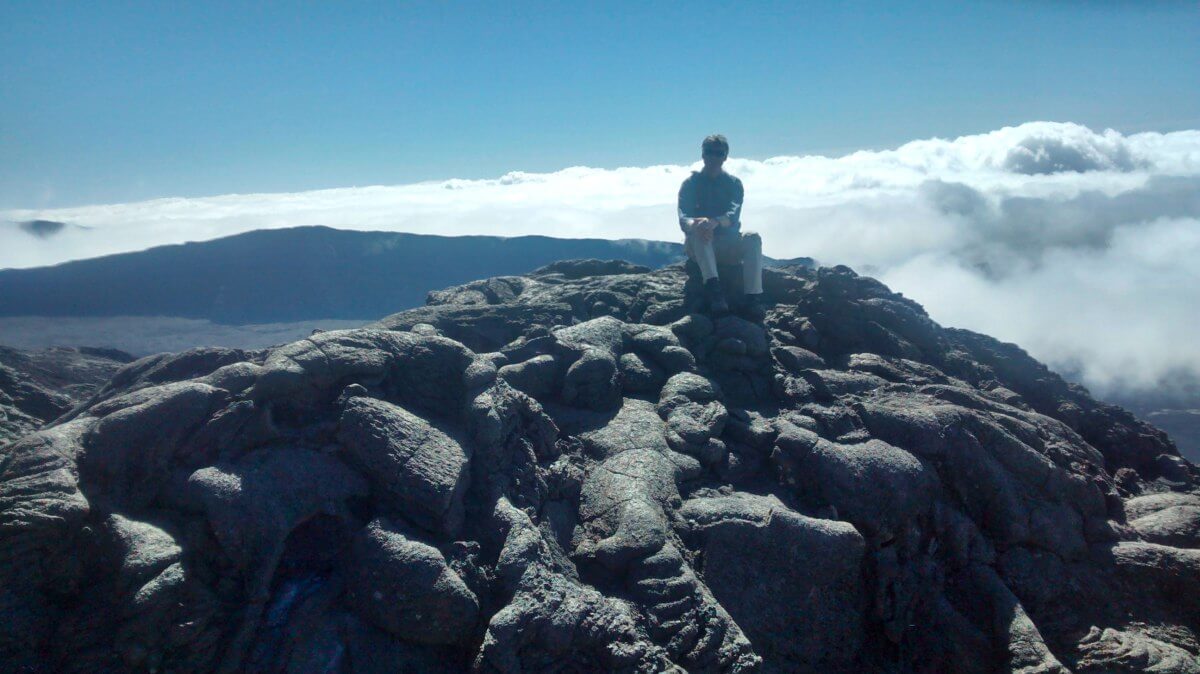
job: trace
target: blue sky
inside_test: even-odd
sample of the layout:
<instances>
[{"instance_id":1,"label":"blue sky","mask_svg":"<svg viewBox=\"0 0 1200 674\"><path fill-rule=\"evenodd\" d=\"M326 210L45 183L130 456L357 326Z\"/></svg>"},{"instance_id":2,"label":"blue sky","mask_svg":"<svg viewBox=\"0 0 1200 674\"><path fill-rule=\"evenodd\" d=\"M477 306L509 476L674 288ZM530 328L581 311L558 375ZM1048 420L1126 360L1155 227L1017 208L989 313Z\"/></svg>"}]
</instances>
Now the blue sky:
<instances>
[{"instance_id":1,"label":"blue sky","mask_svg":"<svg viewBox=\"0 0 1200 674\"><path fill-rule=\"evenodd\" d=\"M911 139L976 133L1033 120L1067 121L1128 132L1200 128L1200 4L1193 2L1047 2L795 3L404 3L160 3L6 2L0 14L0 208L41 208L178 196L276 191L496 176L512 170L550 171L573 165L608 167L687 163L695 158L700 137L717 129L730 137L735 155L756 158L896 146Z\"/></svg>"}]
</instances>

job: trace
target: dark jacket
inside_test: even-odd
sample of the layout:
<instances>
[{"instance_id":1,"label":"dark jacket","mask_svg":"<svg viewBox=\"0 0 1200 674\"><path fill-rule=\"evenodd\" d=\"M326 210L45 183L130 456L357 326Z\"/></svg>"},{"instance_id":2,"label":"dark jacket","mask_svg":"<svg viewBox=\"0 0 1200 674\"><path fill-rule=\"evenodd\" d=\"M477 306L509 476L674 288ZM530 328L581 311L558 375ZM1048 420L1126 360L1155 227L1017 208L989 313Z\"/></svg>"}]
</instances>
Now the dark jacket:
<instances>
[{"instance_id":1,"label":"dark jacket","mask_svg":"<svg viewBox=\"0 0 1200 674\"><path fill-rule=\"evenodd\" d=\"M718 233L734 233L740 231L740 213L744 197L744 189L741 181L736 177L724 171L715 176L709 176L700 171L694 171L681 185L678 198L678 211L681 230L687 233L687 218L707 217L714 218L725 216L731 220L731 227L718 229Z\"/></svg>"}]
</instances>

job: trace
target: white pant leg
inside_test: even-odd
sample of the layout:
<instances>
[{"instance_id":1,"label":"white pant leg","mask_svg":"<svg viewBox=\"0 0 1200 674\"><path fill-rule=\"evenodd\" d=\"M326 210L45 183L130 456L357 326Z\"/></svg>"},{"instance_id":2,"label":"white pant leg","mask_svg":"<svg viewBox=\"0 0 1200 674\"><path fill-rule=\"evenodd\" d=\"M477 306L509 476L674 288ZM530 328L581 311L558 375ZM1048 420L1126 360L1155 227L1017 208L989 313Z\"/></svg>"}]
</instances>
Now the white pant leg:
<instances>
[{"instance_id":1,"label":"white pant leg","mask_svg":"<svg viewBox=\"0 0 1200 674\"><path fill-rule=\"evenodd\" d=\"M763 293L762 282L762 276L763 262L761 237L755 232L746 232L741 235L742 251L743 284L744 294L759 294Z\"/></svg>"},{"instance_id":2,"label":"white pant leg","mask_svg":"<svg viewBox=\"0 0 1200 674\"><path fill-rule=\"evenodd\" d=\"M685 239L685 251L690 259L697 263L703 280L707 281L717 277L717 266L716 257L712 241L702 241L699 236L689 233Z\"/></svg>"}]
</instances>

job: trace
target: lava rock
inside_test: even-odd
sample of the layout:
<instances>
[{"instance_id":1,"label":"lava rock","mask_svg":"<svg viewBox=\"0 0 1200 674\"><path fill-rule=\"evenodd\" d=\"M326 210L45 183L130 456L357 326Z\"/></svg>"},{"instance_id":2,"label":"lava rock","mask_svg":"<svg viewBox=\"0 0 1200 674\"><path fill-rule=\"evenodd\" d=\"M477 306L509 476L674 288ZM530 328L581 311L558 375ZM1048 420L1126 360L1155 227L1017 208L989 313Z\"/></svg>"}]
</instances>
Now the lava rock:
<instances>
[{"instance_id":1,"label":"lava rock","mask_svg":"<svg viewBox=\"0 0 1200 674\"><path fill-rule=\"evenodd\" d=\"M442 553L433 547L407 536L384 520L376 519L369 524L354 541L350 554L348 585L348 600L353 609L366 620L399 637L419 643L446 644L462 640L478 618L479 601L462 580L448 565Z\"/></svg>"},{"instance_id":2,"label":"lava rock","mask_svg":"<svg viewBox=\"0 0 1200 674\"><path fill-rule=\"evenodd\" d=\"M610 263L560 263L531 276L489 278L429 294L429 304L362 329L326 332L260 352L207 349L125 363L106 384L69 391L27 360L0 384L0 409L21 436L0 454L0 664L51 671L460 671L937 672L1187 671L1200 639L1195 607L1200 604L1200 474L1158 430L1068 384L1016 346L934 324L917 304L846 268L789 267L765 273L765 323L685 312L700 305L685 264L648 272ZM29 382L67 398L25 396Z\"/></svg>"},{"instance_id":3,"label":"lava rock","mask_svg":"<svg viewBox=\"0 0 1200 674\"><path fill-rule=\"evenodd\" d=\"M453 534L462 526L465 509L463 498L469 479L469 457L467 449L458 441L402 407L383 401L355 397L348 402L341 418L338 435L348 461L366 475L377 498L390 510L434 531Z\"/></svg>"}]
</instances>

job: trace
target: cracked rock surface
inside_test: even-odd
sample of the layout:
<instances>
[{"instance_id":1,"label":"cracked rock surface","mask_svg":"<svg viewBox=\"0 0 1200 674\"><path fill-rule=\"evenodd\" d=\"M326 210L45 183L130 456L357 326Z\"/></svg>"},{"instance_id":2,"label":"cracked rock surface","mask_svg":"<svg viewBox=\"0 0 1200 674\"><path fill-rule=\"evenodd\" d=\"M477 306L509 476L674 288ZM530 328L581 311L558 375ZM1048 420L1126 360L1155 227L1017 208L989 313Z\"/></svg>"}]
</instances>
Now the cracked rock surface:
<instances>
[{"instance_id":1,"label":"cracked rock surface","mask_svg":"<svg viewBox=\"0 0 1200 674\"><path fill-rule=\"evenodd\" d=\"M699 314L696 284L681 265L656 271L594 260L560 262L526 276L491 279L430 293L428 305L356 330L328 332L264 351L200 350L133 361L55 422L0 449L0 670L33 672L921 672L1200 672L1200 474L1162 433L1067 383L1013 345L934 324L919 305L846 268L766 270L764 322Z\"/></svg>"},{"instance_id":2,"label":"cracked rock surface","mask_svg":"<svg viewBox=\"0 0 1200 674\"><path fill-rule=\"evenodd\" d=\"M117 370L134 359L128 354L112 349L82 347L78 348L54 347L36 351L21 350L0 346L0 446L16 440L65 414L110 379Z\"/></svg>"}]
</instances>

